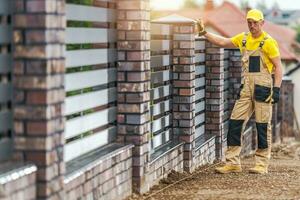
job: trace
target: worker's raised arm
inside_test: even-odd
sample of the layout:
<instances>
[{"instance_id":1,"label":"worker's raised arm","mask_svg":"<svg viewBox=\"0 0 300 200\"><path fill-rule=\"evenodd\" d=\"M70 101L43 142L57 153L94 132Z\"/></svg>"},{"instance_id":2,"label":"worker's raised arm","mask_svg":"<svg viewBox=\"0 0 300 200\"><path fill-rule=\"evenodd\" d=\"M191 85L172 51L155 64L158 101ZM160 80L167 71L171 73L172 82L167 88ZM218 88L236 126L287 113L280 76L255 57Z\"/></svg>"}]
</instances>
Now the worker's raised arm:
<instances>
[{"instance_id":1,"label":"worker's raised arm","mask_svg":"<svg viewBox=\"0 0 300 200\"><path fill-rule=\"evenodd\" d=\"M220 47L227 48L236 48L232 42L230 38L226 38L219 35L218 35L211 33L205 31L205 29L203 21L199 19L196 23L196 29L199 36L205 36L209 42Z\"/></svg>"},{"instance_id":2,"label":"worker's raised arm","mask_svg":"<svg viewBox=\"0 0 300 200\"><path fill-rule=\"evenodd\" d=\"M226 38L219 35L218 35L211 33L207 32L203 35L207 38L207 40L210 42L215 45L225 48L236 48L232 42L230 38Z\"/></svg>"}]
</instances>

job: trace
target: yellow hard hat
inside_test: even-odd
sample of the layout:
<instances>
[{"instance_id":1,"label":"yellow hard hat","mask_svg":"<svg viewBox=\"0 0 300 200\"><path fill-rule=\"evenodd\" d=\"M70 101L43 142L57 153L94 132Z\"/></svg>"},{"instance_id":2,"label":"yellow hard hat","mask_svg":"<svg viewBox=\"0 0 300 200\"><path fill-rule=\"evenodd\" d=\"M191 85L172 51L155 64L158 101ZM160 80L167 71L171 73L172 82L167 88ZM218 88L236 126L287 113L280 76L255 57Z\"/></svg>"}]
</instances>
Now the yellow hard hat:
<instances>
[{"instance_id":1,"label":"yellow hard hat","mask_svg":"<svg viewBox=\"0 0 300 200\"><path fill-rule=\"evenodd\" d=\"M263 13L259 10L257 9L252 9L248 11L247 14L246 19L253 19L255 21L259 21L264 19Z\"/></svg>"}]
</instances>

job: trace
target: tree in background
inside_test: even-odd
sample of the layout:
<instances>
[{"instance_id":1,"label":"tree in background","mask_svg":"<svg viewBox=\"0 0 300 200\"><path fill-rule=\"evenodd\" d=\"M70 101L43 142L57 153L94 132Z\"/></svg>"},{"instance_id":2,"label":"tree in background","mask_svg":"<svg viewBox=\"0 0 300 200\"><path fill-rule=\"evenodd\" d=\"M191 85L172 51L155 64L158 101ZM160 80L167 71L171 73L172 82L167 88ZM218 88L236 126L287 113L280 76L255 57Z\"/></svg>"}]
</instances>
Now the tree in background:
<instances>
[{"instance_id":1,"label":"tree in background","mask_svg":"<svg viewBox=\"0 0 300 200\"><path fill-rule=\"evenodd\" d=\"M196 1L198 0L184 0L184 2L182 8L195 8L200 7L200 4Z\"/></svg>"}]
</instances>

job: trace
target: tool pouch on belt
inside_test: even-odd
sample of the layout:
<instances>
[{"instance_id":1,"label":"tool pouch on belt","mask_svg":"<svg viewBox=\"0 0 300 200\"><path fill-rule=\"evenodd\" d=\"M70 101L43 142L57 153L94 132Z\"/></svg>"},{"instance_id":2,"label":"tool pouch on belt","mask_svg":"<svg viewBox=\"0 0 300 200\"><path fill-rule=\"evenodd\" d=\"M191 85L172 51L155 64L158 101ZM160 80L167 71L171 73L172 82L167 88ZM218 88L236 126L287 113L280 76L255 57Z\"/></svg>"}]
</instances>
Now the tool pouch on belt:
<instances>
[{"instance_id":1,"label":"tool pouch on belt","mask_svg":"<svg viewBox=\"0 0 300 200\"><path fill-rule=\"evenodd\" d=\"M256 83L254 91L255 99L256 101L261 102L266 102L266 101L269 97L271 93L271 88L269 87L258 85Z\"/></svg>"}]
</instances>

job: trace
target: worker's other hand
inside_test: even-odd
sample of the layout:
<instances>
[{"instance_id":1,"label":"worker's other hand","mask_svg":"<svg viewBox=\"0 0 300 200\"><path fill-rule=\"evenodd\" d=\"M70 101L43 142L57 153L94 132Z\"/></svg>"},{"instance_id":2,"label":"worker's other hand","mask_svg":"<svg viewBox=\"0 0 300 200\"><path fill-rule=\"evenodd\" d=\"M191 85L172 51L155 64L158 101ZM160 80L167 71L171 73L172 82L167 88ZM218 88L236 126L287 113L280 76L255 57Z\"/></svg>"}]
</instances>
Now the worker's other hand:
<instances>
[{"instance_id":1,"label":"worker's other hand","mask_svg":"<svg viewBox=\"0 0 300 200\"><path fill-rule=\"evenodd\" d=\"M206 34L204 23L202 19L197 19L196 22L196 28L199 36Z\"/></svg>"},{"instance_id":2,"label":"worker's other hand","mask_svg":"<svg viewBox=\"0 0 300 200\"><path fill-rule=\"evenodd\" d=\"M280 98L280 88L278 87L273 87L272 92L273 90L272 99L272 103L274 104L278 103L278 102Z\"/></svg>"}]
</instances>

